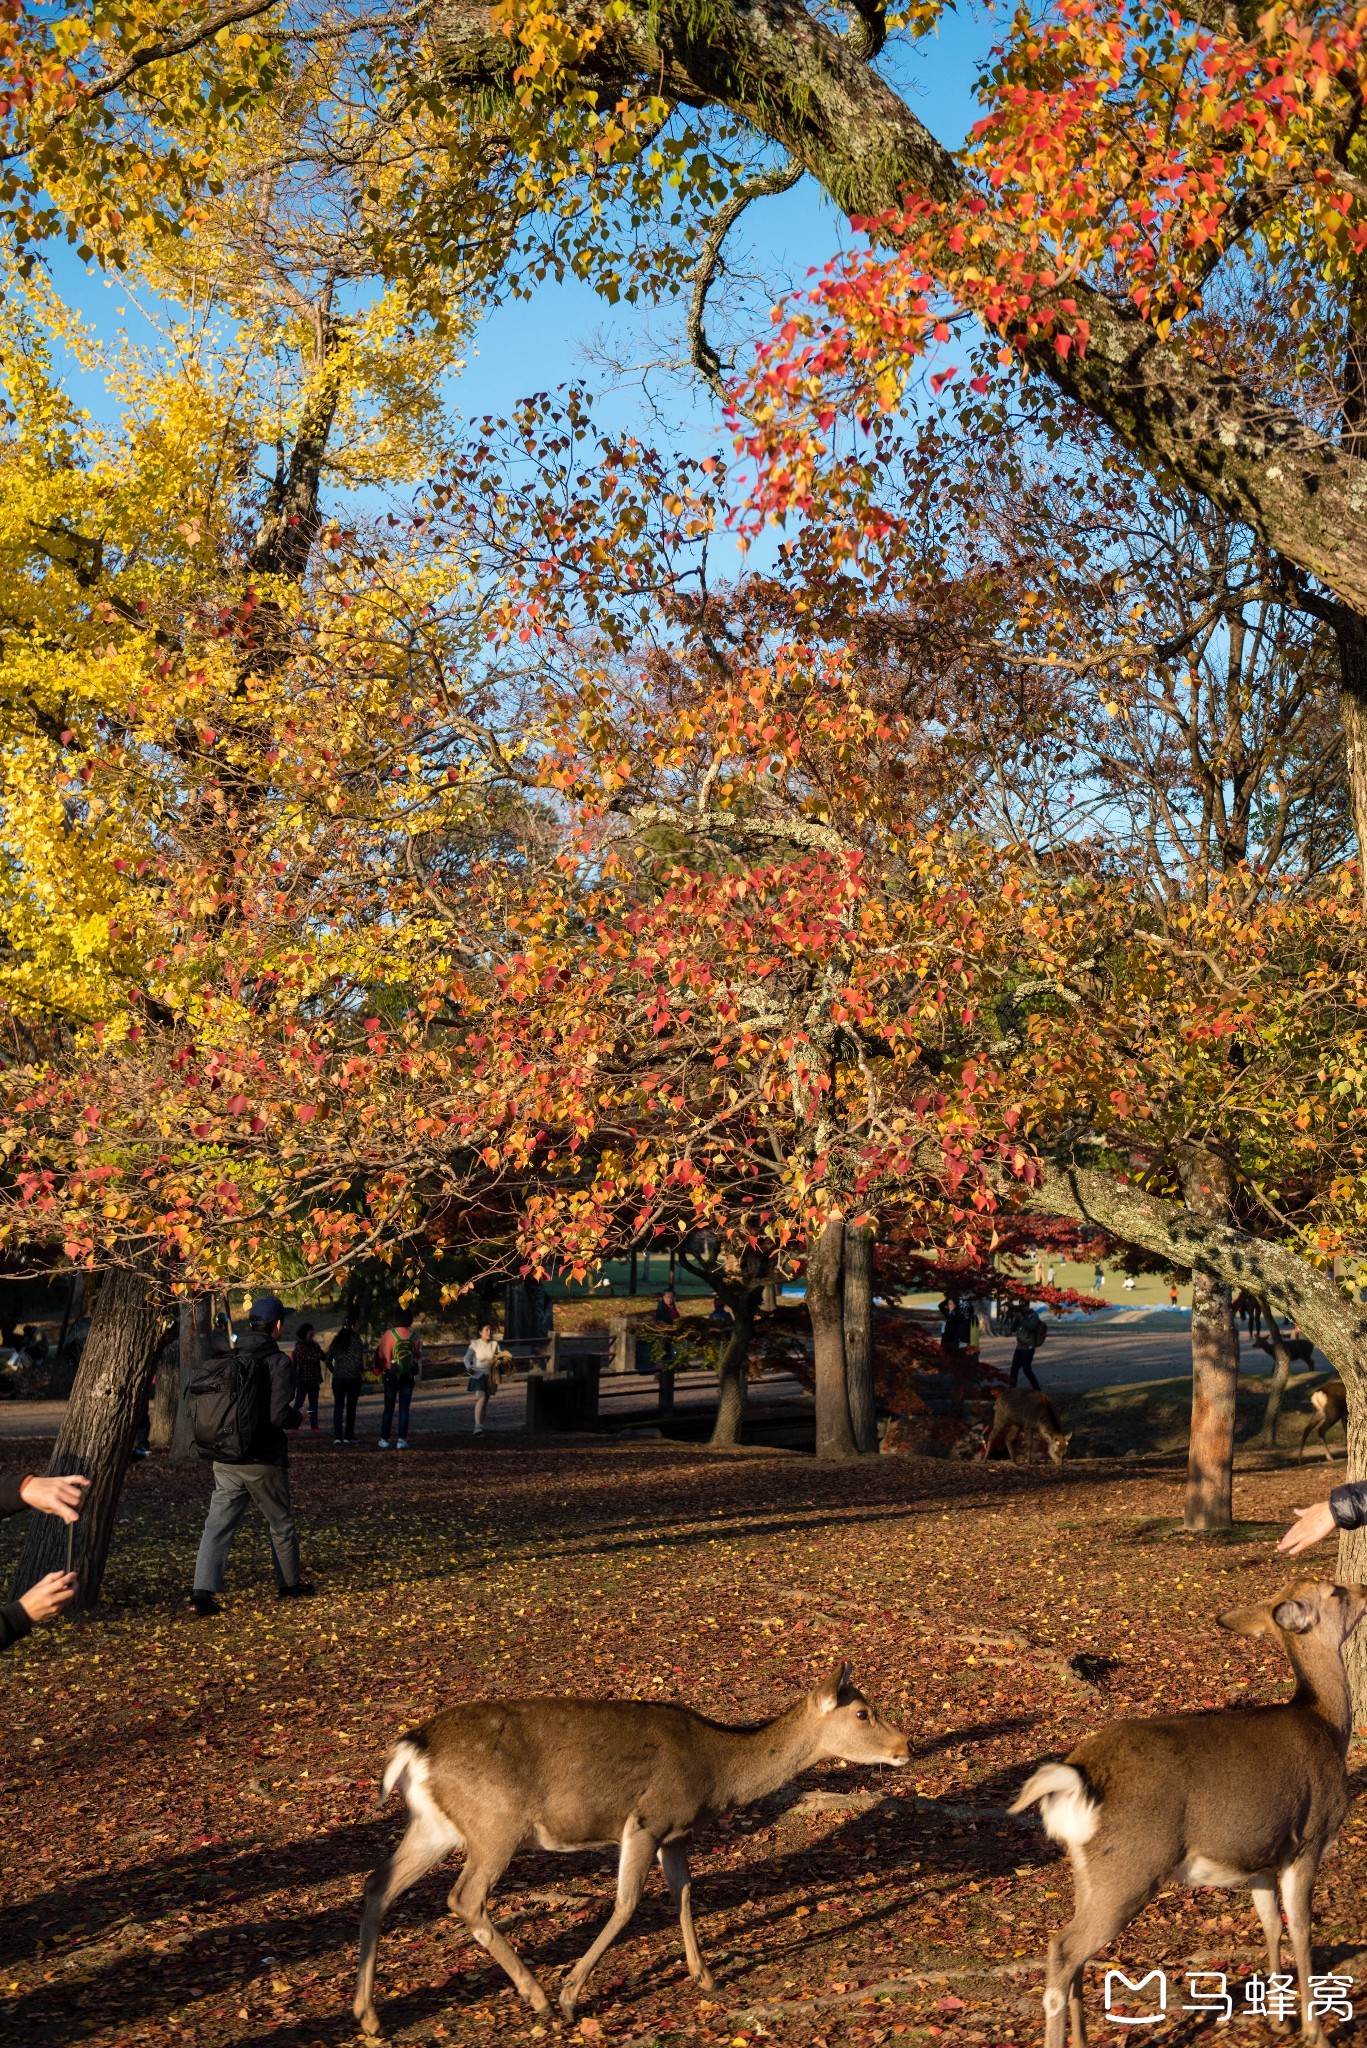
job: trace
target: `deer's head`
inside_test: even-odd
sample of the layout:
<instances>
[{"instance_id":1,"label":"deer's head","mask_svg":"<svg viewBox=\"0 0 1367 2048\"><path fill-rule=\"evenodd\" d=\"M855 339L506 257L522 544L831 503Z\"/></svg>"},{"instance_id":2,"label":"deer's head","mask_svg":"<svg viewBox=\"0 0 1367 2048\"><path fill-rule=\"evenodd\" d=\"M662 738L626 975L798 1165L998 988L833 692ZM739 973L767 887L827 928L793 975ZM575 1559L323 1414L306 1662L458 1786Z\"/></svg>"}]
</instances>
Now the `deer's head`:
<instances>
[{"instance_id":1,"label":"deer's head","mask_svg":"<svg viewBox=\"0 0 1367 2048\"><path fill-rule=\"evenodd\" d=\"M1288 1640L1313 1634L1338 1649L1367 1613L1367 1586L1356 1584L1343 1585L1323 1580L1304 1579L1292 1583L1267 1600L1220 1615L1218 1625L1244 1635L1277 1637L1289 1648Z\"/></svg>"},{"instance_id":2,"label":"deer's head","mask_svg":"<svg viewBox=\"0 0 1367 2048\"><path fill-rule=\"evenodd\" d=\"M808 1695L808 1711L815 1719L821 1738L821 1754L851 1762L904 1765L910 1756L906 1735L884 1720L851 1681L852 1665L843 1662L835 1666Z\"/></svg>"}]
</instances>

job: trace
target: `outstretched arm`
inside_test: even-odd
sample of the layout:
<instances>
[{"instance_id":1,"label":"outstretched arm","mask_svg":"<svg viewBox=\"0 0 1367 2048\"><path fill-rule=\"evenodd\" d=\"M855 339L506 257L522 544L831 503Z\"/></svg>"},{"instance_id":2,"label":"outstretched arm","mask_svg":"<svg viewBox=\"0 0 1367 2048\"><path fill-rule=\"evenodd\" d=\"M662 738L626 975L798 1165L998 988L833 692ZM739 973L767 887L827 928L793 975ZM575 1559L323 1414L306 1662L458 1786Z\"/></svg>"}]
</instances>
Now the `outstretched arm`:
<instances>
[{"instance_id":1,"label":"outstretched arm","mask_svg":"<svg viewBox=\"0 0 1367 2048\"><path fill-rule=\"evenodd\" d=\"M1367 1525L1367 1481L1358 1481L1335 1488L1327 1500L1295 1511L1295 1520L1278 1545L1279 1552L1296 1557L1339 1529L1353 1529Z\"/></svg>"}]
</instances>

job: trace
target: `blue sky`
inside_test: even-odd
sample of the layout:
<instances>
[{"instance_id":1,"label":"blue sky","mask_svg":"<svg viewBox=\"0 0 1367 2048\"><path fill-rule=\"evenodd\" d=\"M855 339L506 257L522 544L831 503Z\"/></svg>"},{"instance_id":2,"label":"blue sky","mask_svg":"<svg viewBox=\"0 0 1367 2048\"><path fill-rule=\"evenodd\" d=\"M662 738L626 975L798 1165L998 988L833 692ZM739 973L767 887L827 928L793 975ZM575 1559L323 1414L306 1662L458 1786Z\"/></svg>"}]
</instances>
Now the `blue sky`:
<instances>
[{"instance_id":1,"label":"blue sky","mask_svg":"<svg viewBox=\"0 0 1367 2048\"><path fill-rule=\"evenodd\" d=\"M505 412L519 396L579 379L601 389L606 377L593 353L594 343L631 362L651 352L640 309L608 306L586 285L569 281L541 285L531 299L497 305L483 323L454 397L467 417ZM971 4L945 16L938 31L911 48L898 48L893 77L927 126L949 146L961 144L978 111L972 88L977 66L1004 27L1004 14ZM750 209L743 226L756 271L777 286L800 281L850 241L847 222L808 177L791 192ZM55 247L50 253L54 276L67 299L79 307L99 334L113 339L123 329L136 341L155 346L157 333L122 280L86 270L68 251ZM716 444L719 424L710 397L700 388L690 396L675 386L669 397L671 436L681 445ZM100 415L106 403L96 382L72 368L72 380L85 404ZM641 412L637 395L623 391L609 411Z\"/></svg>"}]
</instances>

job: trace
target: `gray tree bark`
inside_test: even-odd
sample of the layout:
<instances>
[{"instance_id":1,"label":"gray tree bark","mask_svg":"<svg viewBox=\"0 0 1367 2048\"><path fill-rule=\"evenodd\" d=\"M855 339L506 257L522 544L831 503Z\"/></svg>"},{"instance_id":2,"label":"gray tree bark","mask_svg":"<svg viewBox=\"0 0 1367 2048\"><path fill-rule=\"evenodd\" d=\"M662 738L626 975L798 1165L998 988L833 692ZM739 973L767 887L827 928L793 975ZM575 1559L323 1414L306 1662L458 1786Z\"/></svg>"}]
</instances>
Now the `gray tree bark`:
<instances>
[{"instance_id":1,"label":"gray tree bark","mask_svg":"<svg viewBox=\"0 0 1367 2048\"><path fill-rule=\"evenodd\" d=\"M175 1465L192 1463L197 1457L188 1406L184 1398L186 1388L203 1359L212 1326L212 1297L200 1295L180 1303L180 1349L177 1404L174 1429L170 1444L170 1462Z\"/></svg>"},{"instance_id":2,"label":"gray tree bark","mask_svg":"<svg viewBox=\"0 0 1367 2048\"><path fill-rule=\"evenodd\" d=\"M876 1407L873 1379L873 1335L872 1330L874 1233L871 1227L854 1228L846 1225L844 1239L843 1333L845 1350L847 1396L854 1444L861 1455L878 1452Z\"/></svg>"},{"instance_id":3,"label":"gray tree bark","mask_svg":"<svg viewBox=\"0 0 1367 2048\"><path fill-rule=\"evenodd\" d=\"M104 1278L71 1395L47 1469L50 1476L84 1473L91 1481L73 1543L73 1567L79 1575L75 1611L88 1609L97 1600L113 1535L118 1503L132 1448L137 1416L153 1363L154 1346L161 1327L161 1300L152 1282L139 1272L116 1268ZM67 1527L54 1516L32 1514L10 1596L17 1598L48 1573L66 1568Z\"/></svg>"},{"instance_id":4,"label":"gray tree bark","mask_svg":"<svg viewBox=\"0 0 1367 2048\"><path fill-rule=\"evenodd\" d=\"M725 1296L735 1318L719 1363L718 1409L710 1442L714 1448L733 1448L740 1442L748 1391L748 1356L762 1289L755 1287L728 1291Z\"/></svg>"},{"instance_id":5,"label":"gray tree bark","mask_svg":"<svg viewBox=\"0 0 1367 2048\"><path fill-rule=\"evenodd\" d=\"M816 1238L808 1241L806 1298L813 1336L816 1419L816 1454L819 1461L853 1460L858 1454L851 1425L848 1401L841 1284L845 1228L842 1218L832 1218Z\"/></svg>"},{"instance_id":6,"label":"gray tree bark","mask_svg":"<svg viewBox=\"0 0 1367 2048\"><path fill-rule=\"evenodd\" d=\"M1230 1284L1198 1269L1192 1273L1192 1408L1184 1526L1194 1534L1229 1528L1233 1520L1233 1475L1239 1348ZM1212 1144L1189 1146L1179 1164L1188 1208L1204 1220L1221 1224L1228 1219L1232 1198L1232 1178L1228 1165Z\"/></svg>"}]
</instances>

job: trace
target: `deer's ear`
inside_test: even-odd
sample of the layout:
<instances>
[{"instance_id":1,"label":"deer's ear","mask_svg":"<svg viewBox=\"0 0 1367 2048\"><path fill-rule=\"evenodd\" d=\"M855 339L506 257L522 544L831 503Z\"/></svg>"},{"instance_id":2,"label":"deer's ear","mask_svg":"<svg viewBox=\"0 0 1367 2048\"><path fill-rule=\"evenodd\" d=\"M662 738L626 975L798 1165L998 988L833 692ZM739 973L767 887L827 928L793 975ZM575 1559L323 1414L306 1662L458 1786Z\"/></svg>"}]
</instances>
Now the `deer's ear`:
<instances>
[{"instance_id":1,"label":"deer's ear","mask_svg":"<svg viewBox=\"0 0 1367 2048\"><path fill-rule=\"evenodd\" d=\"M820 1712L827 1713L834 1711L840 1703L840 1696L848 1685L852 1674L852 1666L846 1661L833 1666L825 1677L813 1691L814 1702Z\"/></svg>"},{"instance_id":2,"label":"deer's ear","mask_svg":"<svg viewBox=\"0 0 1367 2048\"><path fill-rule=\"evenodd\" d=\"M1313 1627L1315 1618L1313 1610L1305 1603L1296 1599L1285 1599L1272 1610L1271 1619L1277 1629L1287 1633L1306 1633Z\"/></svg>"},{"instance_id":3,"label":"deer's ear","mask_svg":"<svg viewBox=\"0 0 1367 2048\"><path fill-rule=\"evenodd\" d=\"M1252 1637L1272 1634L1276 1630L1270 1603L1261 1603L1232 1610L1218 1617L1218 1625L1233 1632Z\"/></svg>"}]
</instances>

